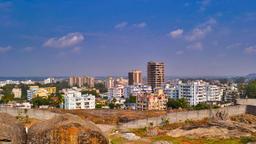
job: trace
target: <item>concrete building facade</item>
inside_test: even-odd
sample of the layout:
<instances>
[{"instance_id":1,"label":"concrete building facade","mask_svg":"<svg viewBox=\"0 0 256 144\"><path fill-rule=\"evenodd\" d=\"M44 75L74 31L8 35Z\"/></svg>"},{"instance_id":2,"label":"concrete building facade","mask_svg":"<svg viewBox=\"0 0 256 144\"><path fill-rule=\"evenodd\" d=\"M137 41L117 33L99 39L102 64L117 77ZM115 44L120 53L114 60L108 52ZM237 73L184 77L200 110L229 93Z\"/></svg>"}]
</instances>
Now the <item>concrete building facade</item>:
<instances>
[{"instance_id":1,"label":"concrete building facade","mask_svg":"<svg viewBox=\"0 0 256 144\"><path fill-rule=\"evenodd\" d=\"M165 110L167 107L167 101L168 101L167 97L163 92L162 90L158 90L157 92L153 93L145 93L141 94L136 97L136 109L139 110Z\"/></svg>"},{"instance_id":2,"label":"concrete building facade","mask_svg":"<svg viewBox=\"0 0 256 144\"><path fill-rule=\"evenodd\" d=\"M164 83L165 79L164 76L165 78L164 63L160 62L148 62L147 67L147 81L148 85L150 85L154 91L155 88L161 87Z\"/></svg>"},{"instance_id":3,"label":"concrete building facade","mask_svg":"<svg viewBox=\"0 0 256 144\"><path fill-rule=\"evenodd\" d=\"M64 108L67 109L95 109L95 96L90 94L86 94L82 95L81 92L72 90L69 90L65 93L64 98Z\"/></svg>"},{"instance_id":4,"label":"concrete building facade","mask_svg":"<svg viewBox=\"0 0 256 144\"><path fill-rule=\"evenodd\" d=\"M138 85L142 84L142 72L139 70L134 70L128 73L128 85Z\"/></svg>"},{"instance_id":5,"label":"concrete building facade","mask_svg":"<svg viewBox=\"0 0 256 144\"><path fill-rule=\"evenodd\" d=\"M95 81L94 77L84 76L70 76L68 82L69 82L69 86L79 86L77 87L87 86L91 88L93 88L95 83Z\"/></svg>"}]
</instances>

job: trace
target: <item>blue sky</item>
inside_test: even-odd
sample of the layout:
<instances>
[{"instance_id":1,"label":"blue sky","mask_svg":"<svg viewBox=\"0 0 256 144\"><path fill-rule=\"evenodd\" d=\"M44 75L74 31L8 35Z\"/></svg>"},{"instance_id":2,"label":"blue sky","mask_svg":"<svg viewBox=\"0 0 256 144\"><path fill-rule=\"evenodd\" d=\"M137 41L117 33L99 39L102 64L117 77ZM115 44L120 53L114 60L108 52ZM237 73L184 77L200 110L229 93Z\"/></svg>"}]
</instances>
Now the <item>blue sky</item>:
<instances>
[{"instance_id":1,"label":"blue sky","mask_svg":"<svg viewBox=\"0 0 256 144\"><path fill-rule=\"evenodd\" d=\"M114 75L127 75L127 72L133 69L141 69L145 74L147 62L152 60L165 62L166 68L166 75L173 76L207 76L240 75L256 72L256 0L72 0L14 0L12 1L0 0L0 76L48 76L81 75L103 76Z\"/></svg>"}]
</instances>

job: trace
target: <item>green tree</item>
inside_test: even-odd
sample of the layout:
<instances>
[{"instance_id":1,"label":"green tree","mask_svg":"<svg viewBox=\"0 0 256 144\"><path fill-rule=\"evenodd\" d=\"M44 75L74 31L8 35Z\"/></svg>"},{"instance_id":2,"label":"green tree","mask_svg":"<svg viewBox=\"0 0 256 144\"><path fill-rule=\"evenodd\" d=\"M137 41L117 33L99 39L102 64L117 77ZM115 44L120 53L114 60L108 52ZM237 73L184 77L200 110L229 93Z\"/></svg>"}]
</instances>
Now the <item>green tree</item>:
<instances>
[{"instance_id":1,"label":"green tree","mask_svg":"<svg viewBox=\"0 0 256 144\"><path fill-rule=\"evenodd\" d=\"M101 109L102 108L102 104L96 104L96 106L94 106L98 109Z\"/></svg>"},{"instance_id":2,"label":"green tree","mask_svg":"<svg viewBox=\"0 0 256 144\"><path fill-rule=\"evenodd\" d=\"M136 96L129 96L131 97L127 98L126 102L129 103L136 103Z\"/></svg>"},{"instance_id":3,"label":"green tree","mask_svg":"<svg viewBox=\"0 0 256 144\"><path fill-rule=\"evenodd\" d=\"M32 99L33 108L34 107L38 107L42 105L49 105L49 100L46 98L38 97L36 97Z\"/></svg>"},{"instance_id":4,"label":"green tree","mask_svg":"<svg viewBox=\"0 0 256 144\"><path fill-rule=\"evenodd\" d=\"M51 105L53 107L59 107L61 103L62 104L64 102L64 98L62 94L58 93L55 94L57 95L53 95L48 97L49 105Z\"/></svg>"},{"instance_id":5,"label":"green tree","mask_svg":"<svg viewBox=\"0 0 256 144\"><path fill-rule=\"evenodd\" d=\"M115 104L113 103L109 103L109 105L108 105L110 109L114 109L115 108Z\"/></svg>"},{"instance_id":6,"label":"green tree","mask_svg":"<svg viewBox=\"0 0 256 144\"><path fill-rule=\"evenodd\" d=\"M81 94L91 94L97 97L99 97L99 93L95 90L86 90L81 92L83 93Z\"/></svg>"},{"instance_id":7,"label":"green tree","mask_svg":"<svg viewBox=\"0 0 256 144\"><path fill-rule=\"evenodd\" d=\"M1 103L7 103L14 100L14 93L13 95L12 90L15 86L16 85L8 84L4 86L3 86L2 90L3 88L3 97L1 99Z\"/></svg>"},{"instance_id":8,"label":"green tree","mask_svg":"<svg viewBox=\"0 0 256 144\"><path fill-rule=\"evenodd\" d=\"M248 85L245 86L245 93L248 98L256 98L256 80L252 80L254 81L250 81L248 84Z\"/></svg>"},{"instance_id":9,"label":"green tree","mask_svg":"<svg viewBox=\"0 0 256 144\"><path fill-rule=\"evenodd\" d=\"M195 110L199 110L208 109L211 107L207 104L205 103L200 103L195 106L194 107Z\"/></svg>"},{"instance_id":10,"label":"green tree","mask_svg":"<svg viewBox=\"0 0 256 144\"><path fill-rule=\"evenodd\" d=\"M27 91L29 88L29 86L25 84L21 84L20 83L19 88L21 88L22 92L21 98L22 100L26 100L27 98Z\"/></svg>"},{"instance_id":11,"label":"green tree","mask_svg":"<svg viewBox=\"0 0 256 144\"><path fill-rule=\"evenodd\" d=\"M182 98L180 99L176 99L178 100L172 99L168 99L167 106L170 108L176 109L181 108L189 108L190 107L188 101L187 103L186 99Z\"/></svg>"},{"instance_id":12,"label":"green tree","mask_svg":"<svg viewBox=\"0 0 256 144\"><path fill-rule=\"evenodd\" d=\"M106 93L108 90L103 83L96 83L94 87L100 91L100 93Z\"/></svg>"}]
</instances>

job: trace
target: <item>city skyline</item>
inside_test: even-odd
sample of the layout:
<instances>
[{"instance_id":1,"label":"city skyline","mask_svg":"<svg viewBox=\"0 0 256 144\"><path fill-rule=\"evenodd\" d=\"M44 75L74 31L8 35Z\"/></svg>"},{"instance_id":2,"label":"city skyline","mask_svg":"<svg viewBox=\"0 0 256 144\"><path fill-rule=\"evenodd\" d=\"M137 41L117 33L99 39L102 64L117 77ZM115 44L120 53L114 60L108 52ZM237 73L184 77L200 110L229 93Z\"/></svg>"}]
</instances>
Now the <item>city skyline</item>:
<instances>
[{"instance_id":1,"label":"city skyline","mask_svg":"<svg viewBox=\"0 0 256 144\"><path fill-rule=\"evenodd\" d=\"M137 0L131 1L125 0L121 2L117 0L101 1L97 0L93 1L85 1L81 0L73 1L52 1L48 0L42 1L33 0L29 1L21 0L6 0L0 2L0 66L1 64L0 76L63 76L80 75L103 76L127 76L127 72L133 69L137 69L141 70L144 77L146 76L147 62L152 61L157 61L164 62L166 76L242 76L256 72L256 44L255 40L256 34L256 2L252 0L244 1L240 0L231 2L228 0L219 1L207 0L189 1L185 0L178 1L160 0L162 1L148 0Z\"/></svg>"}]
</instances>

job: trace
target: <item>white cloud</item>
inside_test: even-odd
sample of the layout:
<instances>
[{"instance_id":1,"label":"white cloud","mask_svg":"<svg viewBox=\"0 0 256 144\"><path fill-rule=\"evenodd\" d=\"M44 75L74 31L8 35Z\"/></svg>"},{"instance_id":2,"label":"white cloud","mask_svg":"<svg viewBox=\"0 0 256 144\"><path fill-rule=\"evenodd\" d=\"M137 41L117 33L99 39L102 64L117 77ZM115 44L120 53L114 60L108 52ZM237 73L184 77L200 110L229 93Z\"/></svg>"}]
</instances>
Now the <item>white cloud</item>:
<instances>
[{"instance_id":1,"label":"white cloud","mask_svg":"<svg viewBox=\"0 0 256 144\"><path fill-rule=\"evenodd\" d=\"M119 23L114 26L114 28L119 29L125 28L128 24L128 23L124 21L124 22Z\"/></svg>"},{"instance_id":2,"label":"white cloud","mask_svg":"<svg viewBox=\"0 0 256 144\"><path fill-rule=\"evenodd\" d=\"M209 20L195 27L192 31L186 38L186 40L191 42L192 41L197 41L202 39L206 37L206 35L212 31L214 25L217 23L215 19L211 18Z\"/></svg>"},{"instance_id":3,"label":"white cloud","mask_svg":"<svg viewBox=\"0 0 256 144\"><path fill-rule=\"evenodd\" d=\"M132 26L139 28L143 28L147 26L147 23L146 22L143 22L135 24Z\"/></svg>"},{"instance_id":4,"label":"white cloud","mask_svg":"<svg viewBox=\"0 0 256 144\"><path fill-rule=\"evenodd\" d=\"M78 32L73 32L75 33L70 33L64 36L58 38L56 37L51 38L46 41L43 45L45 47L59 48L63 48L72 47L77 45L84 41L84 37L83 34L82 34Z\"/></svg>"},{"instance_id":5,"label":"white cloud","mask_svg":"<svg viewBox=\"0 0 256 144\"><path fill-rule=\"evenodd\" d=\"M0 54L3 53L5 53L11 50L12 49L11 46L8 46L4 47L0 47Z\"/></svg>"},{"instance_id":6,"label":"white cloud","mask_svg":"<svg viewBox=\"0 0 256 144\"><path fill-rule=\"evenodd\" d=\"M184 51L180 50L178 52L177 50L175 54L177 55L181 55L184 54Z\"/></svg>"},{"instance_id":7,"label":"white cloud","mask_svg":"<svg viewBox=\"0 0 256 144\"><path fill-rule=\"evenodd\" d=\"M203 44L200 42L195 42L197 43L193 43L187 46L188 49L201 51L202 49L203 51Z\"/></svg>"},{"instance_id":8,"label":"white cloud","mask_svg":"<svg viewBox=\"0 0 256 144\"><path fill-rule=\"evenodd\" d=\"M256 44L255 46L251 46L244 49L245 53L250 54L256 54Z\"/></svg>"},{"instance_id":9,"label":"white cloud","mask_svg":"<svg viewBox=\"0 0 256 144\"><path fill-rule=\"evenodd\" d=\"M168 34L173 38L178 38L182 36L184 31L182 30L184 29L177 29L173 31Z\"/></svg>"}]
</instances>

